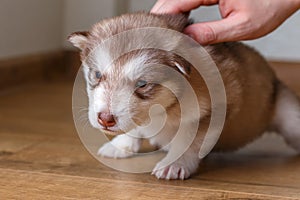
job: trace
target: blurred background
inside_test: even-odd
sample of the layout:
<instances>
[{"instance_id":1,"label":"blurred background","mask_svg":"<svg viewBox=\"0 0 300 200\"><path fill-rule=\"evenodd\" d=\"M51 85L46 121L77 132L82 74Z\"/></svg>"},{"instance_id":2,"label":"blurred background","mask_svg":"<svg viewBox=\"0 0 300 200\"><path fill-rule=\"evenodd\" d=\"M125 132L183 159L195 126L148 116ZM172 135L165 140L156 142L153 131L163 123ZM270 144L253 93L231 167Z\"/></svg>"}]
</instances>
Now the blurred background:
<instances>
[{"instance_id":1,"label":"blurred background","mask_svg":"<svg viewBox=\"0 0 300 200\"><path fill-rule=\"evenodd\" d=\"M75 31L89 29L91 25L104 18L111 17L122 13L143 10L150 10L155 1L153 0L52 0L0 0L0 25L1 29L0 36L0 59L4 59L24 55L51 51L70 47L66 39L69 34ZM283 61L291 61L295 62L300 61L300 12L295 14L278 29L271 34L263 38L254 41L246 42L255 47L270 60ZM213 7L203 8L197 10L192 13L192 17L197 21L215 20L219 18L218 8L214 5Z\"/></svg>"}]
</instances>

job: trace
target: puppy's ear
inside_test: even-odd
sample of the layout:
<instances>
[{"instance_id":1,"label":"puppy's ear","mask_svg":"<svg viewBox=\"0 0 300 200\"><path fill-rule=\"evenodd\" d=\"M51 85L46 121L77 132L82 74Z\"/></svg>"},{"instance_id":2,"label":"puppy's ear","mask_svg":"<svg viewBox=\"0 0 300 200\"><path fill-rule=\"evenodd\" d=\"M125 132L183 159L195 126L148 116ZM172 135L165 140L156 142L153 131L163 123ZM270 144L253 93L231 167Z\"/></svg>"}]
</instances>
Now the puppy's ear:
<instances>
[{"instance_id":1,"label":"puppy's ear","mask_svg":"<svg viewBox=\"0 0 300 200\"><path fill-rule=\"evenodd\" d=\"M186 68L186 67L177 62L174 62L174 64L177 68L179 71L180 72L184 75L188 77L189 76L190 68Z\"/></svg>"},{"instance_id":2,"label":"puppy's ear","mask_svg":"<svg viewBox=\"0 0 300 200\"><path fill-rule=\"evenodd\" d=\"M73 45L81 50L85 49L88 39L89 35L89 32L85 31L86 32L77 32L73 33L68 37L68 41L70 41Z\"/></svg>"},{"instance_id":3,"label":"puppy's ear","mask_svg":"<svg viewBox=\"0 0 300 200\"><path fill-rule=\"evenodd\" d=\"M174 67L178 70L178 71L184 75L184 76L189 77L189 76L191 72L192 65L187 61L183 58L177 55L175 55L173 61L172 60L173 66Z\"/></svg>"}]
</instances>

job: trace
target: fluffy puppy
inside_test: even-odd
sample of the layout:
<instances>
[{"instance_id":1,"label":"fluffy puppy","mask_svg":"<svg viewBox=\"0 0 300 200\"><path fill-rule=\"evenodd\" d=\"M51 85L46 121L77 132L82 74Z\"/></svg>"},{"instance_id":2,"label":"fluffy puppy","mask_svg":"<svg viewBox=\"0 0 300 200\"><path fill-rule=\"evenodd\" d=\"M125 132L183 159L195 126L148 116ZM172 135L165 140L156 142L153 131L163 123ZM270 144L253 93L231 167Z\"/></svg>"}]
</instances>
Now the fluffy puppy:
<instances>
[{"instance_id":1,"label":"fluffy puppy","mask_svg":"<svg viewBox=\"0 0 300 200\"><path fill-rule=\"evenodd\" d=\"M169 151L172 146L172 140L177 132L180 121L181 112L178 97L189 100L182 81L168 75L164 68L154 66L160 64L166 65L180 72L191 85L195 92L201 112L201 116L193 114L193 106L187 111L191 114L181 122L187 131L196 121L200 121L197 136L187 150L174 162L166 166L163 165L163 160L153 169L153 174L162 179L185 179L197 170L200 160L198 153L210 120L211 112L211 102L208 90L202 78L189 62L171 51L166 51L155 49L146 49L136 50L125 54L115 60L110 59L113 52L106 50L89 55L99 44L114 35L137 28L154 27L170 29L180 32L189 24L189 20L183 15L159 15L142 12L138 13L128 14L98 22L90 31L73 33L68 40L81 50L81 55L86 80L89 99L89 120L92 126L108 134L117 135L112 141L100 148L98 153L103 156L117 158L126 158L139 151L141 144L141 139L124 134L134 132L141 137L149 138L151 144L162 147L164 151ZM300 151L300 108L298 99L291 91L278 80L266 61L255 51L242 43L233 42L210 45L204 47L217 65L225 85L227 100L227 113L224 128L214 150L219 151L235 150L254 140L268 130L275 130L282 135L289 144L298 151ZM167 116L164 126L157 135L150 137L151 130L141 129L138 125L142 126L150 122L149 109L158 103L165 109ZM162 114L154 113L154 117L160 119ZM175 89L171 92L168 87Z\"/></svg>"}]
</instances>

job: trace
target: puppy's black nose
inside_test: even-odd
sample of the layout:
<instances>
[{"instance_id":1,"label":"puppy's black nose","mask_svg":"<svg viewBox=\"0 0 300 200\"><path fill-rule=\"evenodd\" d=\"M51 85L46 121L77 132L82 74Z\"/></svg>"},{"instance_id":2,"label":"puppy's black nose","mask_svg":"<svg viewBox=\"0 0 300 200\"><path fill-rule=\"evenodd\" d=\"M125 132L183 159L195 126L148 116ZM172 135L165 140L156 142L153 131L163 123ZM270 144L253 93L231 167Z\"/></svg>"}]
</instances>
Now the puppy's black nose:
<instances>
[{"instance_id":1,"label":"puppy's black nose","mask_svg":"<svg viewBox=\"0 0 300 200\"><path fill-rule=\"evenodd\" d=\"M107 112L102 112L98 114L98 123L104 127L112 127L116 125L115 117L111 114Z\"/></svg>"}]
</instances>

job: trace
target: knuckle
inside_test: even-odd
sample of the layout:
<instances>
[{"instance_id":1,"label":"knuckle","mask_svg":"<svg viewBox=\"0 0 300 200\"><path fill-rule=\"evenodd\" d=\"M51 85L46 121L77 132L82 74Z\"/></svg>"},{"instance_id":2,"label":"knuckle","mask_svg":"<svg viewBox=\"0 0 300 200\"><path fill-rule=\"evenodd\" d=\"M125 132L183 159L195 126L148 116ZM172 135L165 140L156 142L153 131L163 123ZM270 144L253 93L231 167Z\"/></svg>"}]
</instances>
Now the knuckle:
<instances>
[{"instance_id":1,"label":"knuckle","mask_svg":"<svg viewBox=\"0 0 300 200\"><path fill-rule=\"evenodd\" d=\"M202 31L198 34L199 38L200 36L199 41L205 44L210 43L218 39L217 38L215 31L208 25L206 25L200 30Z\"/></svg>"}]
</instances>

